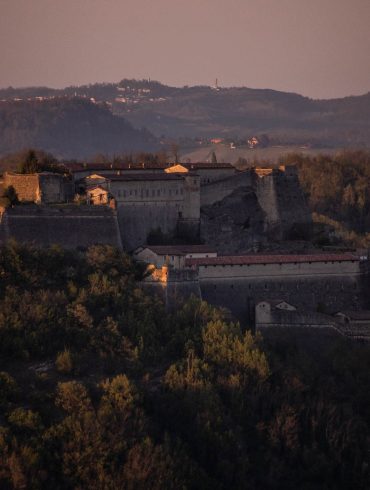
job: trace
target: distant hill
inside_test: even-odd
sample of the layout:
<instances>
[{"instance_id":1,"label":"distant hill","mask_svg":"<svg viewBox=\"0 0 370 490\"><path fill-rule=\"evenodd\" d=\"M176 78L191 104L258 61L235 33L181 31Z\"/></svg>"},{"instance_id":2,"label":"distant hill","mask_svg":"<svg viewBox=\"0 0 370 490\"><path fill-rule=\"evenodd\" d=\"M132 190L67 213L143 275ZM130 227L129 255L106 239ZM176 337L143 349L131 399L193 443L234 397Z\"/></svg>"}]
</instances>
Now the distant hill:
<instances>
[{"instance_id":1,"label":"distant hill","mask_svg":"<svg viewBox=\"0 0 370 490\"><path fill-rule=\"evenodd\" d=\"M94 84L57 90L44 87L33 87L21 89L11 88L0 90L0 99L8 100L18 98L53 97L63 95L71 98L77 96L109 103L113 114L122 116L136 127L146 127L157 136L201 138L229 137L246 139L257 134L266 133L274 144L296 145L303 144L332 147L359 146L370 146L370 93L364 95L327 100L315 100L296 94L264 89L252 89L243 87L225 88L216 88L205 86L199 86L178 88L167 86L155 81L125 79L116 84Z\"/></svg>"},{"instance_id":2,"label":"distant hill","mask_svg":"<svg viewBox=\"0 0 370 490\"><path fill-rule=\"evenodd\" d=\"M61 97L42 100L8 100L0 102L0 155L16 151L26 147L36 147L52 153L58 158L88 158L98 153L112 154L158 149L157 139L146 130L134 129L131 124L121 117L115 116L105 104L96 104L86 99Z\"/></svg>"}]
</instances>

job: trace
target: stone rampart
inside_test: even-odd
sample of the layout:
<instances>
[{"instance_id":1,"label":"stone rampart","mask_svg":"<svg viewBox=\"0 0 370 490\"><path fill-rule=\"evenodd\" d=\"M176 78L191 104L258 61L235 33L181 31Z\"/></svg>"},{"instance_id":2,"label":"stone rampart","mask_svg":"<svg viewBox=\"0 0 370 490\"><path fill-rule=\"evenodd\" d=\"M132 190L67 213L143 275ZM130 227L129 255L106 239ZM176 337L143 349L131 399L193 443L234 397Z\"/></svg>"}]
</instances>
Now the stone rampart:
<instances>
[{"instance_id":1,"label":"stone rampart","mask_svg":"<svg viewBox=\"0 0 370 490\"><path fill-rule=\"evenodd\" d=\"M2 239L3 243L11 238L22 243L30 243L42 247L58 244L66 248L84 248L94 244L109 244L121 248L120 235L115 211L108 207L102 206L87 206L65 205L61 206L27 205L23 205L5 209L0 225Z\"/></svg>"},{"instance_id":2,"label":"stone rampart","mask_svg":"<svg viewBox=\"0 0 370 490\"><path fill-rule=\"evenodd\" d=\"M162 202L163 203L135 204L120 204L117 208L118 221L121 232L122 245L125 250L130 251L147 242L148 234L153 230L160 228L162 232L167 235L175 236L179 217L179 211L175 204Z\"/></svg>"},{"instance_id":3,"label":"stone rampart","mask_svg":"<svg viewBox=\"0 0 370 490\"><path fill-rule=\"evenodd\" d=\"M232 176L227 177L217 181L208 183L203 183L201 187L200 196L200 203L201 207L208 206L220 201L229 195L239 187L252 187L254 180L252 171L246 169L246 171L238 173Z\"/></svg>"},{"instance_id":4,"label":"stone rampart","mask_svg":"<svg viewBox=\"0 0 370 490\"><path fill-rule=\"evenodd\" d=\"M48 172L37 173L33 174L22 174L7 172L4 175L4 187L13 186L17 194L19 201L24 202L42 203L46 204L55 203L61 203L72 199L74 194L70 180L66 177L60 174Z\"/></svg>"},{"instance_id":5,"label":"stone rampart","mask_svg":"<svg viewBox=\"0 0 370 490\"><path fill-rule=\"evenodd\" d=\"M142 284L144 288L159 296L165 304L167 309L173 309L187 299L192 295L201 298L201 291L197 271L187 269L185 270L179 270L164 266L160 269L154 269L149 277L148 276Z\"/></svg>"},{"instance_id":6,"label":"stone rampart","mask_svg":"<svg viewBox=\"0 0 370 490\"><path fill-rule=\"evenodd\" d=\"M4 187L13 186L15 190L20 201L34 202L38 202L40 200L40 196L39 179L38 174L19 174L8 172L4 173Z\"/></svg>"},{"instance_id":7,"label":"stone rampart","mask_svg":"<svg viewBox=\"0 0 370 490\"><path fill-rule=\"evenodd\" d=\"M332 261L312 262L268 263L224 265L220 264L216 265L198 266L199 281L203 298L212 304L228 307L241 322L247 324L253 320L255 303L264 300L275 300L282 299L303 310L315 311L319 308L332 312L342 309L357 309L366 306L366 289L364 285L365 278L360 261L354 259L353 261Z\"/></svg>"},{"instance_id":8,"label":"stone rampart","mask_svg":"<svg viewBox=\"0 0 370 490\"><path fill-rule=\"evenodd\" d=\"M297 171L294 166L288 166L287 168L275 169L265 175L259 176L257 168L256 171L256 191L258 200L260 205L266 214L265 230L272 238L280 240L293 239L310 239L312 231L312 220L310 211L298 179Z\"/></svg>"}]
</instances>

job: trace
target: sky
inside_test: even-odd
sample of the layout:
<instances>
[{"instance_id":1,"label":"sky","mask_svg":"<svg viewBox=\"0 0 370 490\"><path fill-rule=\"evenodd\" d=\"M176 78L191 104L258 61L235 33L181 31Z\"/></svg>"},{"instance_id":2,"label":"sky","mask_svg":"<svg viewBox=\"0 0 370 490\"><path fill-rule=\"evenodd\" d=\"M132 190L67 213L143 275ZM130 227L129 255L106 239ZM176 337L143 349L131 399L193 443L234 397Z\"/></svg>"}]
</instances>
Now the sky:
<instances>
[{"instance_id":1,"label":"sky","mask_svg":"<svg viewBox=\"0 0 370 490\"><path fill-rule=\"evenodd\" d=\"M117 82L124 78L150 78L173 86L196 85L213 85L217 77L220 86L245 86L255 88L267 88L298 93L314 98L333 98L370 92L370 0L0 0L0 87L45 86L61 88L66 86L102 82Z\"/></svg>"}]
</instances>

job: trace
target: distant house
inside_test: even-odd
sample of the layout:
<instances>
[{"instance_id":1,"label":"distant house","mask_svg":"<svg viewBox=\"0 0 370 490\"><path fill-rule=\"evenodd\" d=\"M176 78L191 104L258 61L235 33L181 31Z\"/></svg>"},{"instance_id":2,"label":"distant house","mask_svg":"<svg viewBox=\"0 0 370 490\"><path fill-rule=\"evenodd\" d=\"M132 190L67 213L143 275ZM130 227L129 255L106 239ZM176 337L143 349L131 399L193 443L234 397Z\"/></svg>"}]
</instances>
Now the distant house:
<instances>
[{"instance_id":1,"label":"distant house","mask_svg":"<svg viewBox=\"0 0 370 490\"><path fill-rule=\"evenodd\" d=\"M255 307L255 322L256 330L266 333L274 331L281 328L300 328L323 329L328 329L340 335L345 335L336 319L331 316L312 311L307 311L299 310L293 305L283 300L264 300L257 303Z\"/></svg>"},{"instance_id":2,"label":"distant house","mask_svg":"<svg viewBox=\"0 0 370 490\"><path fill-rule=\"evenodd\" d=\"M348 337L353 338L364 341L370 341L370 310L346 310L338 312L334 315L337 321L338 321L343 325L343 329L345 333Z\"/></svg>"},{"instance_id":3,"label":"distant house","mask_svg":"<svg viewBox=\"0 0 370 490\"><path fill-rule=\"evenodd\" d=\"M136 259L153 265L157 268L160 268L164 265L169 265L177 269L183 269L185 266L185 259L198 258L217 257L217 253L211 248L205 245L168 245L152 246L146 245L137 248L133 254Z\"/></svg>"},{"instance_id":4,"label":"distant house","mask_svg":"<svg viewBox=\"0 0 370 490\"><path fill-rule=\"evenodd\" d=\"M110 195L108 190L102 186L96 186L89 188L86 191L88 203L95 205L99 205L108 204L110 201Z\"/></svg>"}]
</instances>

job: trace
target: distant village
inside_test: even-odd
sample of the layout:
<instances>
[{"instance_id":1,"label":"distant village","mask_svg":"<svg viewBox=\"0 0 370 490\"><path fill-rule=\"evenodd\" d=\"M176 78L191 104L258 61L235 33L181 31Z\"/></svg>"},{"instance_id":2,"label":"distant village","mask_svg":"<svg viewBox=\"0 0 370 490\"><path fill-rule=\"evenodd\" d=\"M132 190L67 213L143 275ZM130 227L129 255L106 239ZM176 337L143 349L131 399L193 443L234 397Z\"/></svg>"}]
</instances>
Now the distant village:
<instances>
[{"instance_id":1,"label":"distant village","mask_svg":"<svg viewBox=\"0 0 370 490\"><path fill-rule=\"evenodd\" d=\"M370 313L367 309L367 279L369 270L367 257L355 252L322 252L311 245L312 225L311 214L299 183L296 166L282 166L274 168L251 168L242 172L229 163L174 163L168 164L111 164L65 163L62 171L27 174L5 172L1 183L2 189L11 189L18 203L0 208L0 242L5 243L11 239L41 247L58 244L63 247L83 250L96 243L112 245L132 254L134 259L147 264L149 274L143 285L159 294L170 309L183 298L193 294L213 304L228 308L235 318L259 331L276 333L284 329L309 329L358 340L370 340Z\"/></svg>"}]
</instances>

